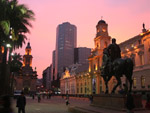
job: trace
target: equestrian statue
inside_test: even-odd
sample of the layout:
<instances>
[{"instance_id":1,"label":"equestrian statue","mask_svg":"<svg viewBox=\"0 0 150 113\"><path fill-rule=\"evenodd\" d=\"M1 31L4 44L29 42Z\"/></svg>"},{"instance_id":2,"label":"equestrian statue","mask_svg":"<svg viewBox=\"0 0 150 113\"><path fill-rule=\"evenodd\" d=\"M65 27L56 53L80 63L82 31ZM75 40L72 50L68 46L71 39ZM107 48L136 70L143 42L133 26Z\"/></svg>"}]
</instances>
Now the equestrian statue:
<instances>
[{"instance_id":1,"label":"equestrian statue","mask_svg":"<svg viewBox=\"0 0 150 113\"><path fill-rule=\"evenodd\" d=\"M100 71L101 69L101 75L103 78L105 82L106 88L105 94L106 93L107 95L108 91L108 83L112 76L116 77L117 83L113 88L112 92L110 93L115 93L116 88L121 85L121 78L124 74L125 76L129 82L129 92L131 92L132 88L133 79L132 81L133 68L133 62L131 58L127 58L123 59L121 57L121 52L120 48L116 43L116 39L113 38L112 40L112 44L111 44L106 48L103 50L103 57L102 61L103 59L102 65Z\"/></svg>"}]
</instances>

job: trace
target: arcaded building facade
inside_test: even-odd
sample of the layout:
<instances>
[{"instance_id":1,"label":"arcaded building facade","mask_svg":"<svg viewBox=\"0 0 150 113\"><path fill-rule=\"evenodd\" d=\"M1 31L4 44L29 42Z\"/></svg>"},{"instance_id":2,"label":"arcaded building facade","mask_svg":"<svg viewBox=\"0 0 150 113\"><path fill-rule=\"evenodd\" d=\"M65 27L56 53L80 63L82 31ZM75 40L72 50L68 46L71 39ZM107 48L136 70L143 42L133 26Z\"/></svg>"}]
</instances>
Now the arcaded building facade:
<instances>
[{"instance_id":1,"label":"arcaded building facade","mask_svg":"<svg viewBox=\"0 0 150 113\"><path fill-rule=\"evenodd\" d=\"M132 59L134 63L133 78L133 92L141 93L145 93L143 94L150 92L150 30L145 29L145 25L143 23L143 28L141 33L140 33L136 36L125 41L121 43L120 42L120 47L122 52L121 53L123 58L124 58L128 57Z\"/></svg>"},{"instance_id":2,"label":"arcaded building facade","mask_svg":"<svg viewBox=\"0 0 150 113\"><path fill-rule=\"evenodd\" d=\"M100 68L102 64L103 50L105 48L111 43L111 38L108 34L108 28L107 30L108 25L104 20L100 20L97 25L96 28L97 31L94 40L95 47L92 49L91 54L88 59L89 63L89 67L88 70L79 71L72 76L64 76L67 78L63 79L60 79L64 82L62 82L63 88L62 86L63 89L66 83L65 82L69 83L73 80L75 85L73 88L74 88L75 94L97 94L104 93L105 91L105 84L103 79L100 74ZM119 45L121 49L121 54L122 58L130 58L133 60L134 66L133 75L132 77L133 81L133 85L132 89L134 93L140 93L145 94L150 93L150 30L145 29L145 25L143 23L143 28L141 33L140 33L136 36L129 39L119 44ZM115 78L113 77L112 77L108 84L109 88L109 94L112 90L112 89L117 82ZM128 86L128 82L124 76L122 78L121 76L122 84L126 83ZM119 89L119 87L116 91L117 94ZM72 88L70 85L69 88ZM80 69L79 67L77 70Z\"/></svg>"}]
</instances>

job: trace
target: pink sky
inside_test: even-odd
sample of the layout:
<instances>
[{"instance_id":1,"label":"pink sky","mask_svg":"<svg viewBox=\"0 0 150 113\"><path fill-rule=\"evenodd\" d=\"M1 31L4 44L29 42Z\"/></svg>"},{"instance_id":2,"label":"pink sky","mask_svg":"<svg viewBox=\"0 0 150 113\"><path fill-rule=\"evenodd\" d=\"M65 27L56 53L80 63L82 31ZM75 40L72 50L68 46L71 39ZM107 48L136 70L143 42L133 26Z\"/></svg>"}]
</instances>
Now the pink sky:
<instances>
[{"instance_id":1,"label":"pink sky","mask_svg":"<svg viewBox=\"0 0 150 113\"><path fill-rule=\"evenodd\" d=\"M94 40L96 32L96 26L97 22L101 19L101 16L103 16L103 20L105 20L108 25L108 31L110 36L117 39L117 43L122 42L142 32L142 25L144 21L146 29L150 29L150 10L149 3L150 5L150 0L19 0L19 3L27 5L29 9L34 10L36 21L32 22L33 28L30 29L31 34L27 34L27 37L30 38L30 42L32 50L33 62L32 61L33 69L37 67L38 78L41 78L43 70L47 68L52 62L52 52L55 48L56 36L56 27L64 22L69 22L72 24L76 25L77 29L77 45L81 47L87 47L94 48ZM25 53L25 49L26 45L25 43L24 47L16 51L24 55Z\"/></svg>"}]
</instances>

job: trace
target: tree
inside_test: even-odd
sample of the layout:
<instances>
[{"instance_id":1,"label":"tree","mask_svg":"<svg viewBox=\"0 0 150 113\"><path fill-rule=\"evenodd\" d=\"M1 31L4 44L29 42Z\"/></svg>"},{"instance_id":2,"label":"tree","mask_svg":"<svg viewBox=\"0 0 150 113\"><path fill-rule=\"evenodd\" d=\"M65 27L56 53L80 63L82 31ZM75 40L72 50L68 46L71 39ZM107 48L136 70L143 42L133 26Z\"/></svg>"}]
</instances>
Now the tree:
<instances>
[{"instance_id":1,"label":"tree","mask_svg":"<svg viewBox=\"0 0 150 113\"><path fill-rule=\"evenodd\" d=\"M19 52L18 55L16 52L13 56L12 54L12 59L10 63L10 71L13 72L17 72L17 73L21 70L22 64L22 57Z\"/></svg>"},{"instance_id":2,"label":"tree","mask_svg":"<svg viewBox=\"0 0 150 113\"><path fill-rule=\"evenodd\" d=\"M5 94L4 87L8 77L6 76L8 76L6 72L7 72L7 67L6 63L7 51L8 48L6 46L7 43L11 44L10 53L15 49L22 47L22 46L25 42L26 38L25 33L29 33L29 31L28 27L32 27L31 23L28 21L33 20L34 20L34 15L33 11L28 9L25 5L21 4L20 3L19 5L17 0L0 0L0 47L3 46L4 48L3 60L1 66L0 84L1 82L0 92L1 94ZM1 83L3 82L4 84Z\"/></svg>"},{"instance_id":3,"label":"tree","mask_svg":"<svg viewBox=\"0 0 150 113\"><path fill-rule=\"evenodd\" d=\"M10 87L11 85L10 90L12 94L13 89L13 85L15 73L17 75L19 75L20 72L22 67L22 56L18 53L19 54L15 53L13 56L12 54L12 58L10 59L12 59L10 63L10 67L11 77L11 82Z\"/></svg>"}]
</instances>

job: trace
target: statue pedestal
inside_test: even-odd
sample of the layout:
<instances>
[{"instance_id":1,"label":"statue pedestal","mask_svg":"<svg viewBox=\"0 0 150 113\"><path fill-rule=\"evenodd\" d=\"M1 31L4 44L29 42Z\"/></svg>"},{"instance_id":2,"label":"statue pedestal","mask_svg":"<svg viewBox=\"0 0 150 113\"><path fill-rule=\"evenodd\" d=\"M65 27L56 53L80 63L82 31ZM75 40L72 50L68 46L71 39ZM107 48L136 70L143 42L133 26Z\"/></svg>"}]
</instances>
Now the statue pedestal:
<instances>
[{"instance_id":1,"label":"statue pedestal","mask_svg":"<svg viewBox=\"0 0 150 113\"><path fill-rule=\"evenodd\" d=\"M125 95L113 94L100 94L96 95L93 95L93 101L91 105L94 106L106 108L118 110L124 110L126 109L125 105L126 101L126 97ZM135 109L142 109L142 100L141 95L133 95L134 99Z\"/></svg>"}]
</instances>

